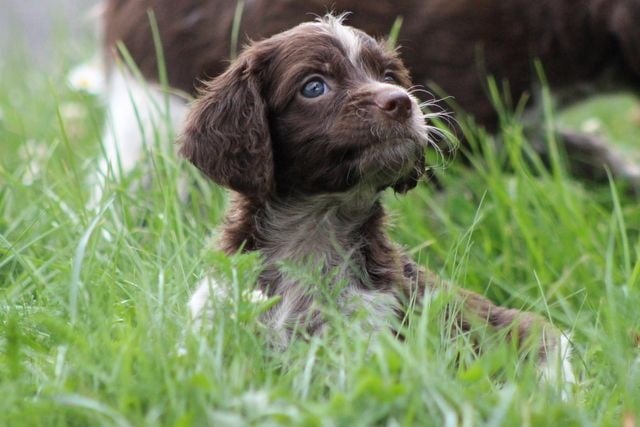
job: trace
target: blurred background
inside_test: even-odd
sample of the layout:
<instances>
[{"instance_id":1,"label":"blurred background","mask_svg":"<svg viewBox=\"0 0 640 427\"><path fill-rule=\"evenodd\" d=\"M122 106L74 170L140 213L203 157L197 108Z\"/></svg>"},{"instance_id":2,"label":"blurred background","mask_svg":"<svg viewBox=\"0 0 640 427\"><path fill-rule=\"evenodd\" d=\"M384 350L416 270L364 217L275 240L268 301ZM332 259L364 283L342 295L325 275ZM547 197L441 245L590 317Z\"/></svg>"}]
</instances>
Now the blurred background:
<instances>
[{"instance_id":1,"label":"blurred background","mask_svg":"<svg viewBox=\"0 0 640 427\"><path fill-rule=\"evenodd\" d=\"M68 59L70 55L76 57L86 55L88 46L98 40L98 8L101 0L0 0L0 62L8 60L8 56L20 52L30 61L35 61L37 65L51 64L55 58ZM61 44L65 51L61 51ZM59 58L62 54L66 58Z\"/></svg>"}]
</instances>

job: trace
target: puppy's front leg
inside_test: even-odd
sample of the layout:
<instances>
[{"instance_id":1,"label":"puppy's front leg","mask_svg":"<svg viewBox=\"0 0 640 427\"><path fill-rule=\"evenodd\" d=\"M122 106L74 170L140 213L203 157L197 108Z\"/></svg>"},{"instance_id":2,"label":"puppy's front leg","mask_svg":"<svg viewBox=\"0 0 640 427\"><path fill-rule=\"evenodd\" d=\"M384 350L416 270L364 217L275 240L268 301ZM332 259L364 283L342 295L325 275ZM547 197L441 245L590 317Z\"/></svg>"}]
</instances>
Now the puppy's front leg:
<instances>
[{"instance_id":1,"label":"puppy's front leg","mask_svg":"<svg viewBox=\"0 0 640 427\"><path fill-rule=\"evenodd\" d=\"M530 339L539 340L533 348L537 348L538 366L541 381L560 386L565 393L564 385L576 382L570 362L570 345L568 337L540 316L533 313L499 306L479 294L450 285L433 273L425 270L411 261L404 260L404 273L407 280L409 296L415 296L416 303L420 305L424 296L439 291L452 292L454 297L447 313L453 317L454 334L472 333L475 326L487 326L497 332L506 331L505 337L509 340L515 340L520 349L525 352L531 344Z\"/></svg>"}]
</instances>

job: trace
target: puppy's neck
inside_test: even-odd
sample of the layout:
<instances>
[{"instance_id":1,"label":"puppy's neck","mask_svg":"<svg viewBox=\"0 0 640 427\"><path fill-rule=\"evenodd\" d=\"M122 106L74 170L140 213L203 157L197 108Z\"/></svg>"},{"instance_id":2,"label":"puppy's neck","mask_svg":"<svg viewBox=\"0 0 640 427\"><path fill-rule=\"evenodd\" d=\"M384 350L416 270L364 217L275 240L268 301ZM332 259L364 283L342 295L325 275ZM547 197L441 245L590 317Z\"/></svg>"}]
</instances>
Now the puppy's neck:
<instances>
[{"instance_id":1,"label":"puppy's neck","mask_svg":"<svg viewBox=\"0 0 640 427\"><path fill-rule=\"evenodd\" d=\"M362 246L362 228L381 208L379 201L380 193L372 191L354 191L336 194L300 195L268 201L256 219L256 234L260 248L267 256L281 257L291 261L314 260L319 261L341 251L344 256Z\"/></svg>"},{"instance_id":2,"label":"puppy's neck","mask_svg":"<svg viewBox=\"0 0 640 427\"><path fill-rule=\"evenodd\" d=\"M367 272L369 285L387 287L396 281L399 268L396 249L384 232L385 216L380 200L380 191L360 191L331 194L295 196L284 198L273 198L263 203L257 202L236 194L228 211L227 221L222 231L221 248L228 253L234 253L240 250L249 251L259 251L267 265L274 265L283 262L316 266L324 269L343 268L347 265L351 268Z\"/></svg>"},{"instance_id":3,"label":"puppy's neck","mask_svg":"<svg viewBox=\"0 0 640 427\"><path fill-rule=\"evenodd\" d=\"M236 193L232 194L231 203L227 213L226 221L222 229L221 249L230 254L242 250L247 251L262 250L276 246L297 244L301 239L306 241L320 234L323 239L331 237L341 242L368 221L374 213L382 210L379 202L380 192L372 189L364 190L332 194L322 194L310 195L298 194L285 197L271 197L265 201L257 201Z\"/></svg>"}]
</instances>

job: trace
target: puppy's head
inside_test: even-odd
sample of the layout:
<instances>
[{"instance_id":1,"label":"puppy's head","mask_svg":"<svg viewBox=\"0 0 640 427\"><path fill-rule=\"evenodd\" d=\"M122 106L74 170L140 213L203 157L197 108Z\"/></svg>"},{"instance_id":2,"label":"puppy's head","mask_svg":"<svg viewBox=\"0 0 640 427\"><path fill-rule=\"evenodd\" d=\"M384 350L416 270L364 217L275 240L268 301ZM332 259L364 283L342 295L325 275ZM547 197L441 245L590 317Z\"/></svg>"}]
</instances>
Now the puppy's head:
<instances>
[{"instance_id":1,"label":"puppy's head","mask_svg":"<svg viewBox=\"0 0 640 427\"><path fill-rule=\"evenodd\" d=\"M414 186L424 170L424 150L429 142L428 128L416 100L409 92L410 81L408 72L394 52L361 31L342 25L340 18L329 16L313 23L305 23L248 47L225 73L208 83L191 110L181 141L181 153L211 179L249 197L261 200L276 195L342 192L359 185L380 189L392 186L397 191L406 191Z\"/></svg>"}]
</instances>

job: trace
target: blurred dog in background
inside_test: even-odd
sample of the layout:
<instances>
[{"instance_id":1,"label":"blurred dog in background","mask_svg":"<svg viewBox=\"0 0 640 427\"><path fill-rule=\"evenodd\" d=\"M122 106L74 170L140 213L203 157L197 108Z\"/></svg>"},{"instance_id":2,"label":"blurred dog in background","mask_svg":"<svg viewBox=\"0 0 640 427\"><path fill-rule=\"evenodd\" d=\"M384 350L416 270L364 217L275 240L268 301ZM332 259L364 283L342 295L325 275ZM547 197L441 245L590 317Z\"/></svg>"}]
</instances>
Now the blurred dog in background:
<instances>
[{"instance_id":1,"label":"blurred dog in background","mask_svg":"<svg viewBox=\"0 0 640 427\"><path fill-rule=\"evenodd\" d=\"M517 101L527 94L534 94L529 102L534 107L539 79L533 65L535 58L541 61L550 88L565 99L574 99L596 90L639 87L640 78L640 0L511 0L507 2L499 0L384 0L373 2L350 0L256 0L241 2L222 0L106 0L104 14L104 46L109 80L108 99L110 125L104 142L107 156L101 167L101 177L110 169L116 173L129 171L142 157L145 136L168 116L178 129L183 119L185 102L175 95L165 104L157 85L161 81L159 70L165 66L168 86L190 95L196 94L204 80L217 76L225 69L236 50L250 39L259 40L331 10L351 12L349 24L375 36L387 36L397 18L403 18L397 39L402 57L417 84L422 84L440 97L449 96L457 106L490 131L497 130L498 116L487 91L487 76L493 76L498 83L505 82L505 98ZM559 140L566 148L571 167L577 174L596 179L606 179L605 168L640 189L640 169L597 136L559 130ZM124 46L144 78L157 86L147 89L128 72L115 65L120 57L119 42ZM152 28L152 21L156 21L165 64L159 68ZM170 105L170 112L160 112L159 105ZM544 144L539 144L540 151L544 153ZM134 110L131 100L138 104Z\"/></svg>"}]
</instances>

